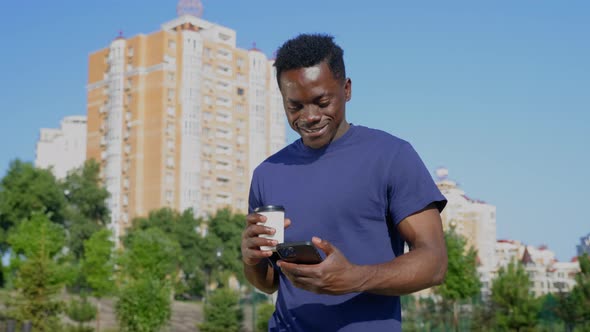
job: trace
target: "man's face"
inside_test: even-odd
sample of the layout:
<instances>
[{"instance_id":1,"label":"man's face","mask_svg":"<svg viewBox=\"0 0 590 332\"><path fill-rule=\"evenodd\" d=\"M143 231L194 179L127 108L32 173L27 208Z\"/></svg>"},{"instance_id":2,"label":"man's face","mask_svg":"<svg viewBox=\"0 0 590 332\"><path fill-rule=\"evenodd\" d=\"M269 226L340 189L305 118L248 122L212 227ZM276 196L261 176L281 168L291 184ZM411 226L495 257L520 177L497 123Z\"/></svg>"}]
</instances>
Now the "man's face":
<instances>
[{"instance_id":1,"label":"man's face","mask_svg":"<svg viewBox=\"0 0 590 332\"><path fill-rule=\"evenodd\" d=\"M345 117L345 105L351 96L351 82L349 78L344 82L340 79L335 79L327 63L323 62L315 66L285 71L281 73L280 86L287 118L292 129L296 131L302 138L304 145L316 149L323 147L344 134L348 128Z\"/></svg>"}]
</instances>

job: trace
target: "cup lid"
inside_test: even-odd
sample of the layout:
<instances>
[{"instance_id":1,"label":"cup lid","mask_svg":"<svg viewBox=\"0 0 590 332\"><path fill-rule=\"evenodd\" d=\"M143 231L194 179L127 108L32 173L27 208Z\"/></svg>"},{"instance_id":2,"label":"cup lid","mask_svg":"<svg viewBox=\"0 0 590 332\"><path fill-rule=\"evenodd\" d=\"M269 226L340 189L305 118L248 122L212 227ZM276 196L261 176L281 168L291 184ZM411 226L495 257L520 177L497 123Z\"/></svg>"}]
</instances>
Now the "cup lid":
<instances>
[{"instance_id":1,"label":"cup lid","mask_svg":"<svg viewBox=\"0 0 590 332\"><path fill-rule=\"evenodd\" d=\"M277 205L265 205L267 206L262 206L255 208L254 212L258 213L259 212L268 212L279 211L284 212L285 210L283 206Z\"/></svg>"}]
</instances>

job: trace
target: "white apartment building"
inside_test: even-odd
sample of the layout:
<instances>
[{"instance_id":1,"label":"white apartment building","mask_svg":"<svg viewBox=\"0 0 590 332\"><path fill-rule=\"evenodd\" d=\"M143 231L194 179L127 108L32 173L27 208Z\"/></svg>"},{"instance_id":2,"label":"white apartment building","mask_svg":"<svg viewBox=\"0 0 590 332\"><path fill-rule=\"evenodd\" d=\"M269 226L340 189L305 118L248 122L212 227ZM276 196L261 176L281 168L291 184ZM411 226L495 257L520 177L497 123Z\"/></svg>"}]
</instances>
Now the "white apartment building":
<instances>
[{"instance_id":1,"label":"white apartment building","mask_svg":"<svg viewBox=\"0 0 590 332\"><path fill-rule=\"evenodd\" d=\"M61 120L60 128L44 128L40 130L40 137L36 146L36 153L35 166L41 168L50 168L58 179L65 178L68 172L83 165L86 158L86 141L87 123L85 116L68 116Z\"/></svg>"}]
</instances>

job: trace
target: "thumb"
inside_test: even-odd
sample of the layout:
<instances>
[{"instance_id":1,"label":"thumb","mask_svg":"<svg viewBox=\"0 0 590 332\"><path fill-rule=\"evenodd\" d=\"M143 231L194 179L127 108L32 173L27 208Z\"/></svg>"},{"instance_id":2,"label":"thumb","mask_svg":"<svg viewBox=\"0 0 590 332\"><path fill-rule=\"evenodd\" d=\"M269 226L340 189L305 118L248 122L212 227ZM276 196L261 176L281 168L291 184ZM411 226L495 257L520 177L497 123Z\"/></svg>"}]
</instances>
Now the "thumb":
<instances>
[{"instance_id":1,"label":"thumb","mask_svg":"<svg viewBox=\"0 0 590 332\"><path fill-rule=\"evenodd\" d=\"M312 239L312 243L318 248L322 250L326 255L330 255L334 253L337 249L328 241L314 236Z\"/></svg>"}]
</instances>

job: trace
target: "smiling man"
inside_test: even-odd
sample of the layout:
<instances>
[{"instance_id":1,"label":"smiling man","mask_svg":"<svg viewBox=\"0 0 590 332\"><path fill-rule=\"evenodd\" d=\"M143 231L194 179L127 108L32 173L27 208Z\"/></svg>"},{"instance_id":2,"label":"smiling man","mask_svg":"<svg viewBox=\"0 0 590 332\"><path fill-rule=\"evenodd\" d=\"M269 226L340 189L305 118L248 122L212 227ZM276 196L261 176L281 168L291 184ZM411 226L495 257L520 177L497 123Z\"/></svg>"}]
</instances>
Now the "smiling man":
<instances>
[{"instance_id":1,"label":"smiling man","mask_svg":"<svg viewBox=\"0 0 590 332\"><path fill-rule=\"evenodd\" d=\"M346 75L342 50L330 36L304 34L288 41L279 49L275 63L277 78L289 124L301 138L269 158L256 168L252 180L249 203L250 213L247 218L241 246L245 274L249 281L259 289L269 293L278 290L276 309L269 323L269 331L401 331L401 312L399 296L440 284L446 272L447 260L440 215L447 202L435 185L419 156L408 142L381 131L346 122L346 104L352 97L352 82ZM258 236L262 234L273 234L276 230L259 224L266 221L265 217L253 212L255 208L266 205L282 205L285 209L285 242L312 241L325 257L323 262L311 266L271 260L272 251L260 250L260 246L275 246L277 242ZM404 242L409 244L411 252L403 254Z\"/></svg>"}]
</instances>

